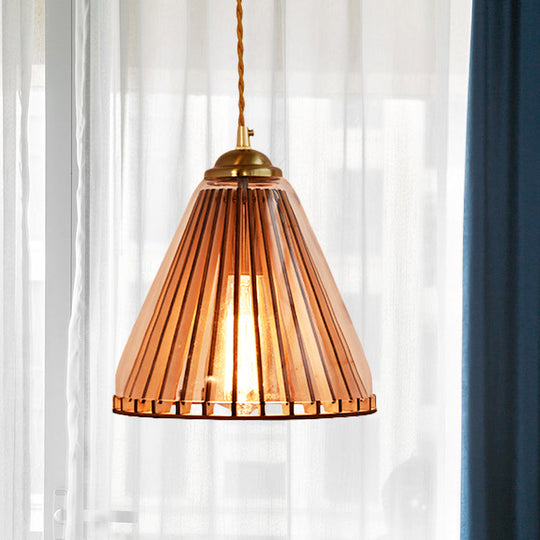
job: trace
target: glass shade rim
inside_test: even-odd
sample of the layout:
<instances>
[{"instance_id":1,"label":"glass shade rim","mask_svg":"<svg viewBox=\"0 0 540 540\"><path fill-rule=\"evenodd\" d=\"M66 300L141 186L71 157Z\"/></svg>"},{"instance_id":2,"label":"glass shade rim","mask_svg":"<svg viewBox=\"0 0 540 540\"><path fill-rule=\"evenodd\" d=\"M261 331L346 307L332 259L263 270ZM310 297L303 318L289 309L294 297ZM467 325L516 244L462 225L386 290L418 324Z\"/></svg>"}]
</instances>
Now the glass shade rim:
<instances>
[{"instance_id":1,"label":"glass shade rim","mask_svg":"<svg viewBox=\"0 0 540 540\"><path fill-rule=\"evenodd\" d=\"M194 414L190 412L182 412L183 407L196 405L201 406L204 412L211 402L182 402L178 400L155 400L121 397L113 394L113 403L112 412L119 415L156 418L204 419L227 420L275 420L331 418L369 415L377 412L376 395L373 394L365 398L337 399L333 404L338 407L338 411L324 411L324 402L316 401L312 403L304 402L291 402L287 403L265 401L264 406L272 405L283 406L283 411L287 407L290 412L279 414L274 413L268 414L260 414L260 408L257 409L257 414L232 414L228 415L218 414ZM315 407L315 413L295 412L295 406L305 406ZM351 410L342 410L343 403L350 405L356 403L356 407ZM169 411L157 412L157 405L164 406L169 406ZM260 404L260 402L236 402L236 405L248 404L249 405ZM124 403L128 403L133 410L124 409ZM140 410L139 405L144 405L145 410ZM173 406L175 410L171 412Z\"/></svg>"}]
</instances>

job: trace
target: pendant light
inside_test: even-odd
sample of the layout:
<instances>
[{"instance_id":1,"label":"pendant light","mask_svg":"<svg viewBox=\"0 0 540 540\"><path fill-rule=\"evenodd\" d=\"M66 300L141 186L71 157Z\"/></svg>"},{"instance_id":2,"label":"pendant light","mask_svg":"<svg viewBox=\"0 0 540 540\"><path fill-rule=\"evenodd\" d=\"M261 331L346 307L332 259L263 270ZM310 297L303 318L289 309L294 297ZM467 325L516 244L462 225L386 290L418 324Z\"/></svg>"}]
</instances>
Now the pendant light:
<instances>
[{"instance_id":1,"label":"pendant light","mask_svg":"<svg viewBox=\"0 0 540 540\"><path fill-rule=\"evenodd\" d=\"M239 116L236 149L222 155L204 177L193 195L152 285L126 345L117 370L113 412L138 416L218 419L266 419L319 418L368 414L376 411L376 398L372 391L371 375L362 347L322 252L295 192L267 156L250 148L250 136L254 135L244 124L243 37L241 0L237 0Z\"/></svg>"}]
</instances>

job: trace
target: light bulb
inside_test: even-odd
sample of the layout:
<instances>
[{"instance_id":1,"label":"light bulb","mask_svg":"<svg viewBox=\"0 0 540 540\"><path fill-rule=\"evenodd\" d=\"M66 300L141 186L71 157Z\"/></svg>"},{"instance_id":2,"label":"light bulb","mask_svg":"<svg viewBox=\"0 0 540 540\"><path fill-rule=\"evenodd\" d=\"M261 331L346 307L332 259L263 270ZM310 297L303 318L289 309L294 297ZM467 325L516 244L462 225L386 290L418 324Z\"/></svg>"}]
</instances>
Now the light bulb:
<instances>
[{"instance_id":1,"label":"light bulb","mask_svg":"<svg viewBox=\"0 0 540 540\"><path fill-rule=\"evenodd\" d=\"M256 333L253 306L253 294L251 276L243 274L239 278L238 313L238 340L236 398L240 412L249 413L249 409L253 410L255 407L241 402L253 402L255 406L259 400L257 365ZM234 363L235 299L234 289L235 283L234 276L229 276L227 284L226 311L222 324L224 350L222 353L224 357L225 371L224 392L226 400L232 400L233 394Z\"/></svg>"}]
</instances>

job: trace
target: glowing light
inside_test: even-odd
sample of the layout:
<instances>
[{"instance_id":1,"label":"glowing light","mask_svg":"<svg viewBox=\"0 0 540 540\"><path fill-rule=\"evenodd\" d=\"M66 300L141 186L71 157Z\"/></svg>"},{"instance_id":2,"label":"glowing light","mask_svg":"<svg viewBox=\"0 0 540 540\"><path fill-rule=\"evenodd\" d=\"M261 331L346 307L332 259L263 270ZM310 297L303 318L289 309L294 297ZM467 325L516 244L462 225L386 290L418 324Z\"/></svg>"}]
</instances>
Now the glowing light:
<instances>
[{"instance_id":1,"label":"glowing light","mask_svg":"<svg viewBox=\"0 0 540 540\"><path fill-rule=\"evenodd\" d=\"M250 275L241 275L239 282L238 331L237 380L237 393L236 400L242 408L241 402L259 402L257 367L256 333L253 308L253 294ZM234 309L234 276L230 276L227 285L227 295L226 314L223 320L225 372L225 398L231 401L233 391L235 310Z\"/></svg>"}]
</instances>

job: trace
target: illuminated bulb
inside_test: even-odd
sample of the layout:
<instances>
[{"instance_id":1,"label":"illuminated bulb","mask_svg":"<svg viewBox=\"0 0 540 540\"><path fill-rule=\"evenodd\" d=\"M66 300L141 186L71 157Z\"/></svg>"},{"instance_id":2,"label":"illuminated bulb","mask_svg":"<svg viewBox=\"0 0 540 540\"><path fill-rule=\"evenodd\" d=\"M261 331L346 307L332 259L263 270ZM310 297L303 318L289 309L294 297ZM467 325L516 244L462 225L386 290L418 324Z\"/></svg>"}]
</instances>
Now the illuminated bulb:
<instances>
[{"instance_id":1,"label":"illuminated bulb","mask_svg":"<svg viewBox=\"0 0 540 540\"><path fill-rule=\"evenodd\" d=\"M241 274L239 290L238 329L238 357L237 380L237 392L236 399L238 403L239 410L249 414L249 409L254 409L250 405L244 406L240 402L259 402L257 367L257 355L253 305L253 293L251 283L251 276ZM234 357L234 326L235 322L234 299L234 276L230 276L227 285L227 296L226 313L223 321L225 373L225 400L232 400Z\"/></svg>"}]
</instances>

